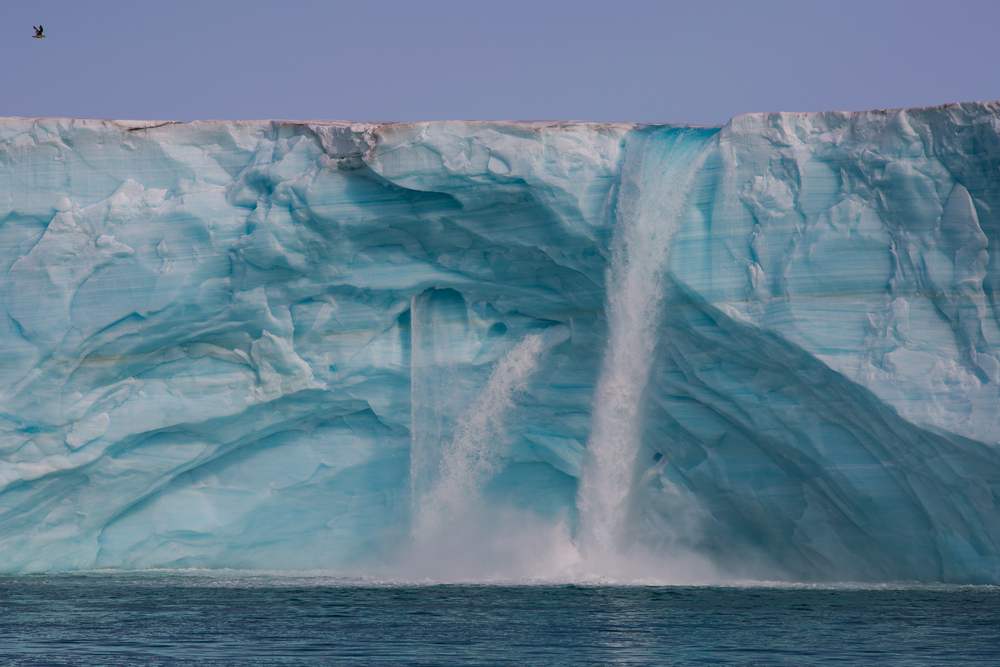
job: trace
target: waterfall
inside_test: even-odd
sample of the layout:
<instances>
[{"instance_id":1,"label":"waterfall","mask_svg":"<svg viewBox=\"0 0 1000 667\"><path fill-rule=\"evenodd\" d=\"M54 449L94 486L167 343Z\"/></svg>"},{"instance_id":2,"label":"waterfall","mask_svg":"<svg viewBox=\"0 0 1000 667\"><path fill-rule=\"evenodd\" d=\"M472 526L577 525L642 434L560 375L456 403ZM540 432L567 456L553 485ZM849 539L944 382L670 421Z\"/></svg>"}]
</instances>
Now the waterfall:
<instances>
[{"instance_id":1,"label":"waterfall","mask_svg":"<svg viewBox=\"0 0 1000 667\"><path fill-rule=\"evenodd\" d=\"M497 363L483 388L456 424L452 439L443 447L439 471L434 485L420 502L418 525L422 529L448 522L465 509L476 503L482 486L496 470L506 437L505 421L514 405L515 396L525 389L531 377L537 369L543 352L556 341L556 336L566 337L563 327L556 327L543 333L528 334Z\"/></svg>"},{"instance_id":2,"label":"waterfall","mask_svg":"<svg viewBox=\"0 0 1000 667\"><path fill-rule=\"evenodd\" d=\"M481 388L451 422L450 438L435 427L435 433L445 436L438 442L436 470L429 477L426 470L415 469L410 473L417 482L409 548L399 568L405 577L452 581L456 580L519 579L535 574L540 556L547 561L558 560L569 543L569 530L558 532L539 518L505 503L493 507L484 501L481 491L497 471L508 444L507 426L518 394L526 389L548 349L569 337L565 326L552 326L541 332L528 334L502 356ZM411 460L411 465L426 466L428 456L418 456ZM426 406L435 397L415 396L414 400ZM420 424L443 424L424 415ZM426 449L427 437L414 438Z\"/></svg>"},{"instance_id":3,"label":"waterfall","mask_svg":"<svg viewBox=\"0 0 1000 667\"><path fill-rule=\"evenodd\" d=\"M669 129L636 135L627 142L616 211L616 226L607 278L606 309L608 322L608 339L595 395L591 431L577 500L580 519L579 545L586 560L614 559L623 549L631 495L641 437L642 398L648 382L663 311L666 267L672 238L684 214L688 192L706 152L702 150L709 134L695 129Z\"/></svg>"},{"instance_id":4,"label":"waterfall","mask_svg":"<svg viewBox=\"0 0 1000 667\"><path fill-rule=\"evenodd\" d=\"M505 433L504 423L517 393L525 388L544 351L568 336L568 329L560 325L527 335L503 355L492 370L485 384L480 386L472 369L480 349L480 337L470 328L467 303L459 292L449 289L432 289L412 298L410 313L411 385L411 439L410 462L411 516L415 526L428 516L444 515L478 493L478 486L486 480L498 462Z\"/></svg>"},{"instance_id":5,"label":"waterfall","mask_svg":"<svg viewBox=\"0 0 1000 667\"><path fill-rule=\"evenodd\" d=\"M607 277L606 305L608 337L594 397L593 418L577 498L579 523L576 540L571 541L567 526L502 507L489 507L483 502L482 489L497 471L507 444L507 427L518 393L526 388L547 350L569 335L563 325L527 335L502 356L478 390L468 384L472 375L458 370L476 356L468 346L477 338L470 329L463 298L453 290L433 290L413 299L411 320L413 439L411 469L413 509L410 547L401 566L408 576L478 580L494 576L591 578L632 576L646 565L625 557L626 530L641 438L642 406L664 311L667 263L672 239L683 218L694 181L713 133L689 128L639 131L627 140L616 206L616 222Z\"/></svg>"}]
</instances>

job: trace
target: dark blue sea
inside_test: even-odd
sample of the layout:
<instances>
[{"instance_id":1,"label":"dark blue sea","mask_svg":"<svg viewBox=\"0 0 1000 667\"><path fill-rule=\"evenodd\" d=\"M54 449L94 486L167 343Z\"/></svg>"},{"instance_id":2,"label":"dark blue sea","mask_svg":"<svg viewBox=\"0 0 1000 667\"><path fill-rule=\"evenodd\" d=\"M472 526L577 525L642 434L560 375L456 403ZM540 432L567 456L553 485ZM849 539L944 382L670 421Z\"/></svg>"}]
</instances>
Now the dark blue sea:
<instances>
[{"instance_id":1,"label":"dark blue sea","mask_svg":"<svg viewBox=\"0 0 1000 667\"><path fill-rule=\"evenodd\" d=\"M210 664L489 665L857 664L884 665L1000 664L1000 587L685 587L397 585L348 584L325 578L154 573L0 577L0 664Z\"/></svg>"}]
</instances>

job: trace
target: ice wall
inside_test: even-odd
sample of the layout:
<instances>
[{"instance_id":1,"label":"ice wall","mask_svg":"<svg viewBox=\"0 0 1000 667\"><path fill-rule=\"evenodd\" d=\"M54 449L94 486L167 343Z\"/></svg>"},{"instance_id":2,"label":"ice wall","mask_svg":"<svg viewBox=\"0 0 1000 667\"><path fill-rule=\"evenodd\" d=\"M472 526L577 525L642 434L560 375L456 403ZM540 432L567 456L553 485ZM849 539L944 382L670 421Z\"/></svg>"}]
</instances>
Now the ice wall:
<instances>
[{"instance_id":1,"label":"ice wall","mask_svg":"<svg viewBox=\"0 0 1000 667\"><path fill-rule=\"evenodd\" d=\"M716 130L573 123L461 123L383 124L236 122L170 124L32 119L0 121L0 306L0 562L7 571L118 567L318 568L359 573L405 564L424 499L476 484L476 501L583 539L596 502L618 548L654 554L648 567L665 580L683 578L681 552L730 577L1000 582L1000 264L1000 105L989 103L889 112L748 115ZM517 543L514 526L496 526L497 543ZM530 540L517 561L532 576Z\"/></svg>"}]
</instances>

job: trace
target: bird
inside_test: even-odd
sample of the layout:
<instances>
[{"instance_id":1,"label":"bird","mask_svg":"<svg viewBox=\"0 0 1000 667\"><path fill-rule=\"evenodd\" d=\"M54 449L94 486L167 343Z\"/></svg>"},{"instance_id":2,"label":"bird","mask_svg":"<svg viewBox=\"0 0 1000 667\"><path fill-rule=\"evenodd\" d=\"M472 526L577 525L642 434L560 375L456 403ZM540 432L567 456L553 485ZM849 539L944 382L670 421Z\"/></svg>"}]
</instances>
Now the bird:
<instances>
[{"instance_id":1,"label":"bird","mask_svg":"<svg viewBox=\"0 0 1000 667\"><path fill-rule=\"evenodd\" d=\"M45 38L43 26L41 24L37 26L33 26L35 33L33 38L37 39L41 39Z\"/></svg>"}]
</instances>

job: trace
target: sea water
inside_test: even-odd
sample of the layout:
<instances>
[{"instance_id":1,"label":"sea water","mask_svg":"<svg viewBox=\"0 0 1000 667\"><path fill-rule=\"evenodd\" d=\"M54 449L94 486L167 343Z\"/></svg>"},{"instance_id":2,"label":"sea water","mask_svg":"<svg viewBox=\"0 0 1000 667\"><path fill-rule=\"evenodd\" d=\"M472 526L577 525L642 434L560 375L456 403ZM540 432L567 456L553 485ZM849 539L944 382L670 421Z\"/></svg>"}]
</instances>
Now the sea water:
<instances>
[{"instance_id":1,"label":"sea water","mask_svg":"<svg viewBox=\"0 0 1000 667\"><path fill-rule=\"evenodd\" d=\"M750 584L720 587L607 586L599 585L423 585L344 580L320 575L302 576L224 572L150 572L0 577L0 660L5 664L303 664L307 663L456 665L757 664L876 664L883 665L1000 664L1000 587L826 586Z\"/></svg>"}]
</instances>

